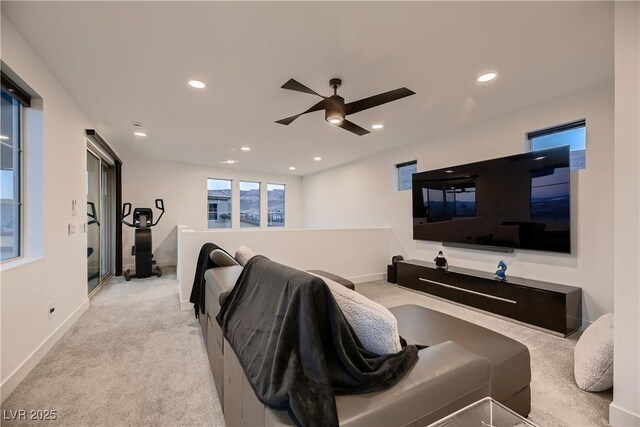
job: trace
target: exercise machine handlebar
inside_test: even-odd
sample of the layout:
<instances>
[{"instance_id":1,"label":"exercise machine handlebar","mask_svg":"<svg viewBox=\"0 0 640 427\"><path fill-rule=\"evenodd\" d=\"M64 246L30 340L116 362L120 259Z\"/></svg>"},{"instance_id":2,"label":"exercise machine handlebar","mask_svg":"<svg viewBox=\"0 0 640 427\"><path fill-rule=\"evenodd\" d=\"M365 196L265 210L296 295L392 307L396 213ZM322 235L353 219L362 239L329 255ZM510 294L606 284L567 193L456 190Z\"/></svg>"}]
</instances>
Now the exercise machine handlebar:
<instances>
[{"instance_id":1,"label":"exercise machine handlebar","mask_svg":"<svg viewBox=\"0 0 640 427\"><path fill-rule=\"evenodd\" d=\"M156 221L150 225L152 227L158 224L164 213L165 212L163 199L156 199L155 201L155 205L156 209L160 210L161 212Z\"/></svg>"},{"instance_id":2,"label":"exercise machine handlebar","mask_svg":"<svg viewBox=\"0 0 640 427\"><path fill-rule=\"evenodd\" d=\"M141 212L147 213L146 218L150 220L146 227L152 227L157 225L160 221L165 212L164 203L163 199L155 199L155 205L156 209L160 211L160 215L157 218L155 222L153 222L152 217L152 213L151 209L147 208L137 208L134 210L133 223L126 220L126 219L132 212L132 207L131 203L127 202L123 204L121 220L122 223L130 227L136 228L140 228L141 226L140 220L136 220L138 214L139 217Z\"/></svg>"},{"instance_id":3,"label":"exercise machine handlebar","mask_svg":"<svg viewBox=\"0 0 640 427\"><path fill-rule=\"evenodd\" d=\"M88 209L87 214L88 218L90 219L87 223L87 225L97 224L97 226L101 226L97 218L96 208L94 202L87 202Z\"/></svg>"},{"instance_id":4,"label":"exercise machine handlebar","mask_svg":"<svg viewBox=\"0 0 640 427\"><path fill-rule=\"evenodd\" d=\"M125 218L131 214L131 207L132 207L131 203L127 203L129 202L123 204L121 222L126 225L130 227L135 227L135 225L125 220Z\"/></svg>"}]
</instances>

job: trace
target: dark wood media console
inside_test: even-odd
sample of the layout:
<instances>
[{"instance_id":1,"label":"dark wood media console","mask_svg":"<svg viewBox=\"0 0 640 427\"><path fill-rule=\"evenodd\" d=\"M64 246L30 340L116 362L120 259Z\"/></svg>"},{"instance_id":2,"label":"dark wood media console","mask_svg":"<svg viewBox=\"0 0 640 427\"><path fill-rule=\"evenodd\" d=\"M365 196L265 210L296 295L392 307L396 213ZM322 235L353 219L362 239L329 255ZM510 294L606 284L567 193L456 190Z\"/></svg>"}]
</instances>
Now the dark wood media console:
<instances>
[{"instance_id":1,"label":"dark wood media console","mask_svg":"<svg viewBox=\"0 0 640 427\"><path fill-rule=\"evenodd\" d=\"M398 285L483 310L558 333L567 336L582 326L582 288L508 276L506 283L495 280L492 274L474 270L450 267L448 271L436 268L435 264L418 260L405 260L397 263L397 281Z\"/></svg>"}]
</instances>

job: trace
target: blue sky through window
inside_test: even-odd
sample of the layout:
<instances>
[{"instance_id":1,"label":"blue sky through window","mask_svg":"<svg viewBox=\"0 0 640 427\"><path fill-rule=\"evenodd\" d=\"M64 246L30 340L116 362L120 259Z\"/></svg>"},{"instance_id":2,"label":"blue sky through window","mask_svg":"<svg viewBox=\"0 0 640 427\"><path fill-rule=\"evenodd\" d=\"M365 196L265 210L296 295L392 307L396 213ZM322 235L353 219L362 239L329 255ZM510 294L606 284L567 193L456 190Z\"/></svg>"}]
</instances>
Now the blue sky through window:
<instances>
[{"instance_id":1,"label":"blue sky through window","mask_svg":"<svg viewBox=\"0 0 640 427\"><path fill-rule=\"evenodd\" d=\"M542 136L532 139L533 150L539 150L558 147L566 145L569 145L571 151L582 150L586 149L586 129L583 127Z\"/></svg>"},{"instance_id":2,"label":"blue sky through window","mask_svg":"<svg viewBox=\"0 0 640 427\"><path fill-rule=\"evenodd\" d=\"M583 124L582 126L555 133L552 129L546 134L530 138L531 144L531 151L541 150L569 145L570 147L570 163L571 169L584 169L586 166L586 128Z\"/></svg>"}]
</instances>

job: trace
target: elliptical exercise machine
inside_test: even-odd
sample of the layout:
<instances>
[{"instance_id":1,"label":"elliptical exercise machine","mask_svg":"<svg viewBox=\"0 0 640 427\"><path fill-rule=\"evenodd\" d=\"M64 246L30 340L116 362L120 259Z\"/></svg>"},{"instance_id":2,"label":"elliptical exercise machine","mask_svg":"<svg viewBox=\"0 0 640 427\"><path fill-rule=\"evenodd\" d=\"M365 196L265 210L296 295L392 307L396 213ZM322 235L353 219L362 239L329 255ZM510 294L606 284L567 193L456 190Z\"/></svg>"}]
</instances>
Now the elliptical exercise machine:
<instances>
[{"instance_id":1,"label":"elliptical exercise machine","mask_svg":"<svg viewBox=\"0 0 640 427\"><path fill-rule=\"evenodd\" d=\"M131 214L131 203L124 203L123 206L121 222L126 225L135 229L135 243L132 247L131 253L135 258L135 273L132 274L128 268L124 273L125 278L127 282L132 278L147 278L153 275L161 276L162 272L161 267L157 266L152 254L152 235L151 228L158 224L165 211L163 199L155 199L155 208L162 211L155 222L153 222L153 212L151 208L135 208L133 211L133 224L124 219Z\"/></svg>"}]
</instances>

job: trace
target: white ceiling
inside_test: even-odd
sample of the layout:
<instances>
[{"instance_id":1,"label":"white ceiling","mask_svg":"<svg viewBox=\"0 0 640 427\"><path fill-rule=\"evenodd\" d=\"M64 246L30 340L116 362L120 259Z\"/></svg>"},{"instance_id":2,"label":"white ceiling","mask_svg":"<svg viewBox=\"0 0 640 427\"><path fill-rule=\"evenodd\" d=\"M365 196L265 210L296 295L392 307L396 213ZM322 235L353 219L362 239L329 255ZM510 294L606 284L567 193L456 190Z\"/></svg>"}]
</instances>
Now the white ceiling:
<instances>
[{"instance_id":1,"label":"white ceiling","mask_svg":"<svg viewBox=\"0 0 640 427\"><path fill-rule=\"evenodd\" d=\"M278 2L2 2L2 10L97 127L99 133L120 150L146 157L221 166L219 162L229 159L240 161L232 168L303 175L351 161L404 144L414 142L512 110L613 78L613 3L583 2ZM328 96L328 80L334 76L344 79L339 93L347 102L405 86L418 94L348 117L366 129L379 120L385 124L384 130L360 137L326 124L322 111L303 116L287 127L273 121L298 113L320 100L312 95L279 89L291 77ZM498 70L499 78L491 84L478 85L474 79L485 70ZM147 139L134 138L132 122L142 122L148 133ZM207 82L207 88L200 92L187 86L187 80L196 78ZM242 145L251 146L251 153L240 152ZM313 162L313 156L323 156L322 162ZM288 172L289 165L297 165L296 172Z\"/></svg>"}]
</instances>

